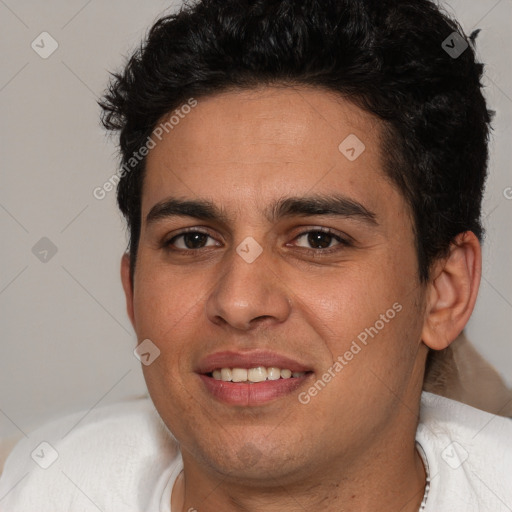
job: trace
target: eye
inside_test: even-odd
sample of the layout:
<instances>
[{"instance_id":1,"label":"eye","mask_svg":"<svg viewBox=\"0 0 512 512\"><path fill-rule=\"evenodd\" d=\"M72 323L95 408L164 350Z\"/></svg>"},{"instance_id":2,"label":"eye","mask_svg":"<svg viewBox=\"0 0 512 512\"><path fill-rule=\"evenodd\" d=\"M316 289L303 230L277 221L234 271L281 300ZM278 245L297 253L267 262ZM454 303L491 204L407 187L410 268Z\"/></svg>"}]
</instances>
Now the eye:
<instances>
[{"instance_id":1,"label":"eye","mask_svg":"<svg viewBox=\"0 0 512 512\"><path fill-rule=\"evenodd\" d=\"M295 240L305 239L303 241L311 247L299 244L299 247L303 247L310 251L318 253L321 252L329 253L338 250L338 246L346 247L352 245L350 241L340 236L335 234L330 229L317 229L304 232L298 235ZM333 247L332 242L338 242Z\"/></svg>"},{"instance_id":2,"label":"eye","mask_svg":"<svg viewBox=\"0 0 512 512\"><path fill-rule=\"evenodd\" d=\"M201 249L208 246L204 244L209 238L213 240L213 238L206 232L195 230L191 230L189 231L185 231L164 242L163 246L171 250L175 249L184 251ZM215 242L209 245L217 245Z\"/></svg>"},{"instance_id":3,"label":"eye","mask_svg":"<svg viewBox=\"0 0 512 512\"><path fill-rule=\"evenodd\" d=\"M313 229L300 234L293 240L303 240L306 245L296 244L307 251L318 254L319 253L325 254L336 251L343 247L348 247L353 244L347 239L335 234L330 229ZM162 247L171 251L177 251L190 252L209 247L221 245L214 240L212 236L206 232L200 231L196 229L191 229L182 232L163 242ZM213 243L206 244L209 238Z\"/></svg>"}]
</instances>

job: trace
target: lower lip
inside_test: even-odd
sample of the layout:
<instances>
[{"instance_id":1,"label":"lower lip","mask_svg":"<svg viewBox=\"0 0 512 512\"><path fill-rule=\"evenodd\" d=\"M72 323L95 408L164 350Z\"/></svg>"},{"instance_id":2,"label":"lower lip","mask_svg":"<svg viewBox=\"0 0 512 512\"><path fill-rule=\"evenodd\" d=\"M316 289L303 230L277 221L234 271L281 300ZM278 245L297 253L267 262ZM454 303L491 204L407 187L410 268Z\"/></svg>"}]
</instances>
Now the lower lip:
<instances>
[{"instance_id":1,"label":"lower lip","mask_svg":"<svg viewBox=\"0 0 512 512\"><path fill-rule=\"evenodd\" d=\"M308 373L301 377L285 379L271 380L255 383L235 383L218 380L203 374L199 375L209 393L219 400L230 405L253 406L260 405L278 398L290 395L302 385L311 374Z\"/></svg>"}]
</instances>

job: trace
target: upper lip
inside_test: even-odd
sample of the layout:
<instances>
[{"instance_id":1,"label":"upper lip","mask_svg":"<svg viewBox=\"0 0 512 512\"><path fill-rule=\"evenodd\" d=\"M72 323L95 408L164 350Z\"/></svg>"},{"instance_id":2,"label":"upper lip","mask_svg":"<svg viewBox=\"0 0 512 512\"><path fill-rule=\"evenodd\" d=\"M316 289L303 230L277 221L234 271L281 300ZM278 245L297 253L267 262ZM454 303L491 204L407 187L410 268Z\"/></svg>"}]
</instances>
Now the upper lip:
<instances>
[{"instance_id":1,"label":"upper lip","mask_svg":"<svg viewBox=\"0 0 512 512\"><path fill-rule=\"evenodd\" d=\"M294 372L303 372L312 371L309 367L289 357L268 351L256 350L243 352L227 351L217 352L209 355L201 360L196 370L198 373L205 374L217 369L226 368L243 368L248 369L258 367L276 367L282 369L288 369Z\"/></svg>"}]
</instances>

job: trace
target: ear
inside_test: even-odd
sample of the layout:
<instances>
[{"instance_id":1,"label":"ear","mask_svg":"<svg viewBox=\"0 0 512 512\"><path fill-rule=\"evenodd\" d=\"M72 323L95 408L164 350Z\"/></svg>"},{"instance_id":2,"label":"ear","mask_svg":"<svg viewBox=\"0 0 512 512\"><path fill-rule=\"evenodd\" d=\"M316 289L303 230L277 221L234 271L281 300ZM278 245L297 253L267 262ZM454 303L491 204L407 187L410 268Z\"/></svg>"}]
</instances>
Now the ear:
<instances>
[{"instance_id":1,"label":"ear","mask_svg":"<svg viewBox=\"0 0 512 512\"><path fill-rule=\"evenodd\" d=\"M449 346L463 330L473 311L477 296L481 275L481 248L478 239L473 232L468 231L458 235L451 246L448 257L435 264L433 270L433 278L428 286L426 315L422 333L422 340L430 349L441 350Z\"/></svg>"},{"instance_id":2,"label":"ear","mask_svg":"<svg viewBox=\"0 0 512 512\"><path fill-rule=\"evenodd\" d=\"M126 301L127 312L133 327L135 328L134 310L133 303L133 288L131 280L130 271L130 257L126 252L121 259L121 279L125 295Z\"/></svg>"}]
</instances>

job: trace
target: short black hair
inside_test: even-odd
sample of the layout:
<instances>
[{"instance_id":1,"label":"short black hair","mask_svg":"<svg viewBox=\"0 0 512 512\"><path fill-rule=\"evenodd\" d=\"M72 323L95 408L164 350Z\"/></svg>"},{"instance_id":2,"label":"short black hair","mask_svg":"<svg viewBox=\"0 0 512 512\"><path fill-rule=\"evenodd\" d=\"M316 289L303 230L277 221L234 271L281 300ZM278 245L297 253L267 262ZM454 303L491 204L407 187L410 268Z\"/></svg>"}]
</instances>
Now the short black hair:
<instances>
[{"instance_id":1,"label":"short black hair","mask_svg":"<svg viewBox=\"0 0 512 512\"><path fill-rule=\"evenodd\" d=\"M107 90L101 101L103 125L109 130L119 131L119 147L124 168L136 152L143 146L161 118L192 98L197 99L232 90L249 89L267 85L311 86L337 93L380 119L383 130L382 150L386 174L402 194L410 208L415 233L419 280L424 283L429 279L431 263L445 255L458 233L471 231L482 240L481 203L487 172L489 131L492 114L486 107L481 81L484 66L476 61L473 45L476 32L467 37L458 23L429 0L204 0L182 5L179 12L162 17L150 29L147 37L129 59L121 73L113 73ZM132 284L141 227L141 202L145 164L143 157L127 172L123 172L117 190L118 204L127 221L130 232L130 255Z\"/></svg>"}]
</instances>

